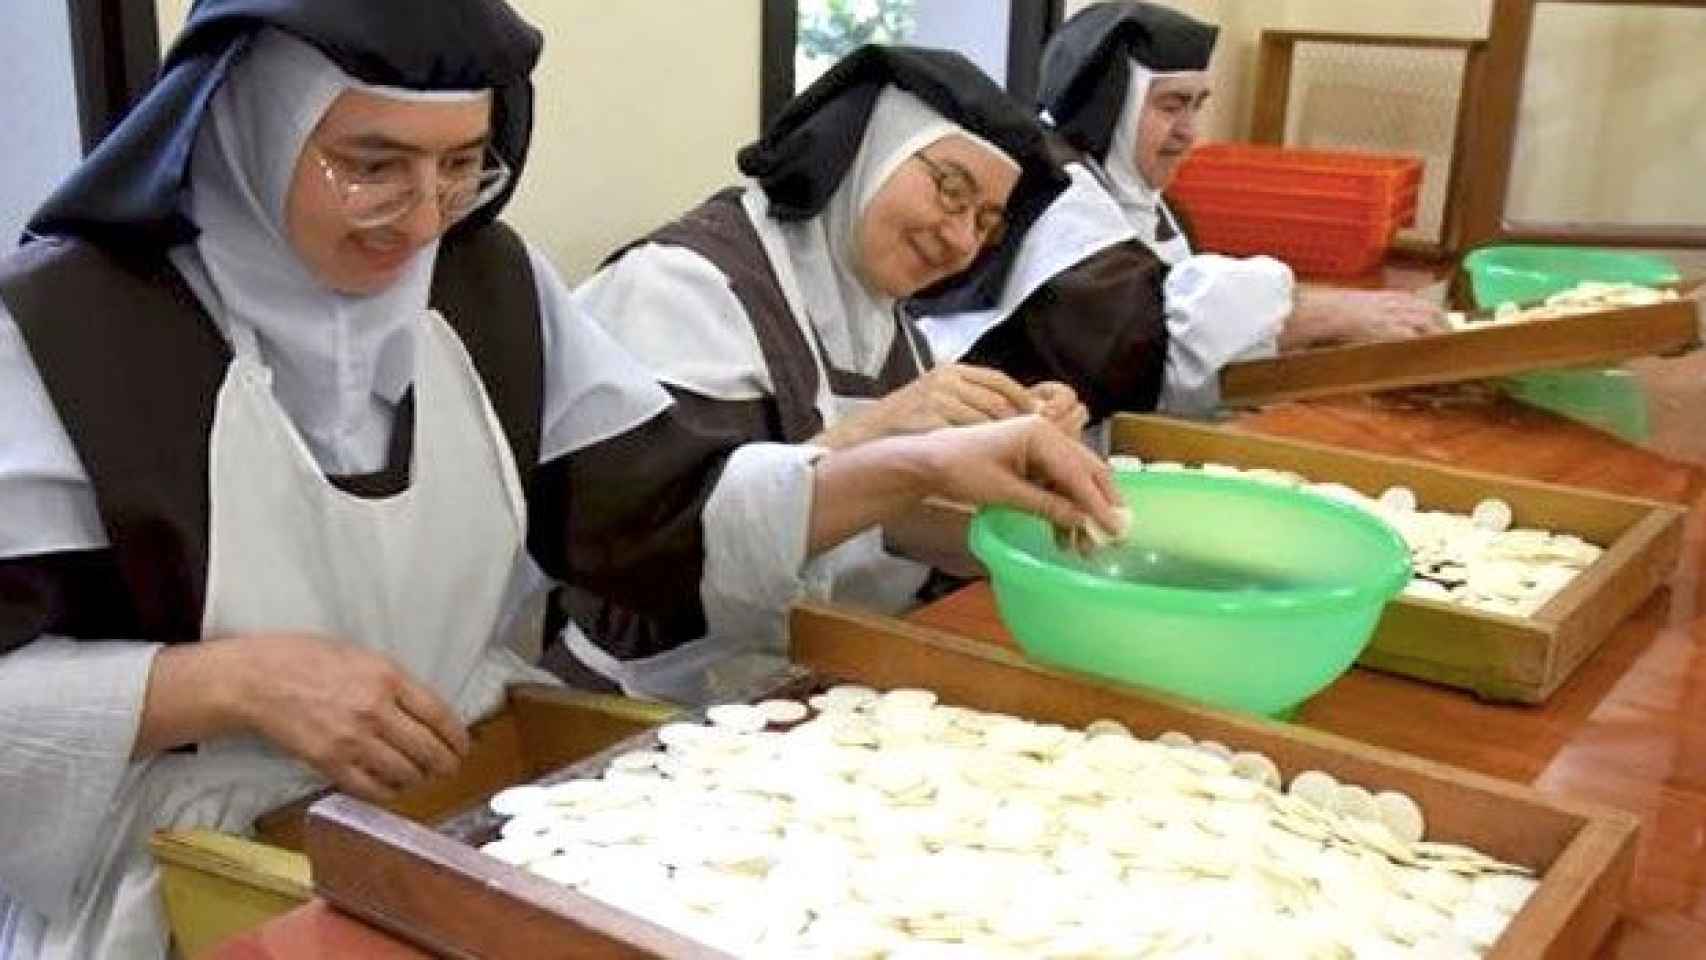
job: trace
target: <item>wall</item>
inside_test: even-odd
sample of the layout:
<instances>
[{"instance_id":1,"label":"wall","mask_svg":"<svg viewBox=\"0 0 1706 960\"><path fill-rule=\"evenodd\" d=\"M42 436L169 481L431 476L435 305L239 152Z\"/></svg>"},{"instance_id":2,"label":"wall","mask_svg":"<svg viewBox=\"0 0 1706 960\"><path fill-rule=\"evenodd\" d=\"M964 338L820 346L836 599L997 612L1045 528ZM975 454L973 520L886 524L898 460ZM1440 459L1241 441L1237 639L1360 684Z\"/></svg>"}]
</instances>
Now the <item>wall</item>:
<instances>
[{"instance_id":1,"label":"wall","mask_svg":"<svg viewBox=\"0 0 1706 960\"><path fill-rule=\"evenodd\" d=\"M1377 3L1336 0L1289 0L1271 4L1258 1L1240 4L1247 7L1283 7L1281 22L1286 29L1352 31L1373 33L1463 37L1486 37L1489 28L1492 0L1381 0Z\"/></svg>"},{"instance_id":2,"label":"wall","mask_svg":"<svg viewBox=\"0 0 1706 960\"><path fill-rule=\"evenodd\" d=\"M693 4L583 0L526 0L516 4L547 35L546 55L535 81L538 88L537 129L529 174L509 218L532 239L551 248L561 268L576 279L591 271L610 250L688 209L713 190L735 180L734 151L756 136L758 120L759 4L745 0L699 0Z\"/></svg>"},{"instance_id":3,"label":"wall","mask_svg":"<svg viewBox=\"0 0 1706 960\"><path fill-rule=\"evenodd\" d=\"M757 134L760 5L752 0L698 0L694 4L576 0L512 0L514 6L546 34L545 53L535 76L537 91L535 139L526 176L505 218L546 249L572 283L586 274L613 248L686 210L713 190L736 179L733 153ZM162 38L174 36L188 10L189 0L159 0Z\"/></svg>"},{"instance_id":4,"label":"wall","mask_svg":"<svg viewBox=\"0 0 1706 960\"><path fill-rule=\"evenodd\" d=\"M30 215L81 157L81 144L67 8L63 0L6 0L5 30L0 30L0 63L7 64L7 82L0 86L0 147L0 241L0 250L11 249Z\"/></svg>"},{"instance_id":5,"label":"wall","mask_svg":"<svg viewBox=\"0 0 1706 960\"><path fill-rule=\"evenodd\" d=\"M1513 219L1650 223L1698 226L1706 222L1706 190L1701 189L1700 176L1706 162L1706 68L1701 67L1700 50L1706 46L1706 10L1677 7L1617 8L1601 5L1542 5L1537 13L1522 96L1507 215Z\"/></svg>"}]
</instances>

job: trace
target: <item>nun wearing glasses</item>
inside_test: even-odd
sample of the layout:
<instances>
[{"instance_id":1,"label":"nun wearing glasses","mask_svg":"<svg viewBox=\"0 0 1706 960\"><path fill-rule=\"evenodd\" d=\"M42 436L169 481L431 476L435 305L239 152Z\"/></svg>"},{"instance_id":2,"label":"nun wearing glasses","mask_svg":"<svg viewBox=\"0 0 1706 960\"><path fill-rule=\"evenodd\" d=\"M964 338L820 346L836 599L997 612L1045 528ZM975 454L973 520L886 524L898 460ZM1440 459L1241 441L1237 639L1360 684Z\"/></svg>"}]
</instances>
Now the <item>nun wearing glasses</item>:
<instances>
[{"instance_id":1,"label":"nun wearing glasses","mask_svg":"<svg viewBox=\"0 0 1706 960\"><path fill-rule=\"evenodd\" d=\"M915 306L937 356L1000 368L1022 382L1057 379L1073 387L1097 420L1112 412L1154 410L1199 417L1217 409L1219 369L1234 360L1335 343L1414 337L1443 329L1442 310L1407 293L1321 289L1296 282L1289 268L1270 257L1232 258L1196 251L1186 219L1162 195L1199 136L1198 118L1211 93L1207 72L1219 28L1159 4L1115 0L1086 6L1051 38L1041 65L1042 120L1055 132L1071 184L1026 231L978 269L1004 278L998 296L977 300L973 284Z\"/></svg>"},{"instance_id":2,"label":"nun wearing glasses","mask_svg":"<svg viewBox=\"0 0 1706 960\"><path fill-rule=\"evenodd\" d=\"M564 579L679 623L700 619L701 512L729 451L678 416L669 394L595 326L581 320L548 262L495 219L525 163L539 35L499 0L200 0L150 94L34 217L26 243L0 267L0 807L0 957L162 958L168 947L148 834L163 827L247 830L258 813L327 784L379 801L454 769L470 746L464 724L498 704L507 682L546 677L529 663L541 643L545 589ZM1025 506L1064 524L1115 521L1107 474L1045 421L1034 417L796 460L808 481L800 550L814 553L932 493ZM639 469L635 451L666 450Z\"/></svg>"},{"instance_id":3,"label":"nun wearing glasses","mask_svg":"<svg viewBox=\"0 0 1706 960\"><path fill-rule=\"evenodd\" d=\"M776 653L788 599L807 594L892 614L910 605L931 571L926 566L886 552L883 530L872 528L781 578L755 558L780 551L804 560L794 507L805 491L764 462L786 448L847 450L873 439L1040 413L1075 436L1088 415L1068 388L1047 382L1028 389L996 370L964 365L933 367L928 346L898 304L923 289L949 284L1016 223L1028 219L1065 183L1041 149L1041 128L968 60L945 50L868 46L851 53L787 106L763 136L737 156L750 185L723 190L676 221L620 249L574 293L575 304L655 372L686 417L706 432L754 444L731 458L705 523L746 534L710 539L707 564L719 572L705 603L719 612L708 636L687 635L608 602L571 593L573 615L591 637L577 637L576 658L631 690L683 701L713 699ZM771 478L764 484L735 484L748 471Z\"/></svg>"}]
</instances>

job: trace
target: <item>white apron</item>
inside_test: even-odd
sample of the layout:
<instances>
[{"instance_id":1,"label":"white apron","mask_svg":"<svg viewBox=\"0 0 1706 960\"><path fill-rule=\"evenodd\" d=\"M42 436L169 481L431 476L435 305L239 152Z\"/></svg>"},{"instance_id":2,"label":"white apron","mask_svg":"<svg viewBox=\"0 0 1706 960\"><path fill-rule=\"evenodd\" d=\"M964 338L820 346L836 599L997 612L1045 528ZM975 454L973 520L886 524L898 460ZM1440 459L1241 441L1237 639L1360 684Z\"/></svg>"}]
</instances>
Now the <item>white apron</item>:
<instances>
[{"instance_id":1,"label":"white apron","mask_svg":"<svg viewBox=\"0 0 1706 960\"><path fill-rule=\"evenodd\" d=\"M628 695L684 704L701 705L743 698L755 692L755 686L786 666L786 609L751 610L747 622L724 624L718 632L646 658L620 660L575 629L565 630L564 643L581 662L620 686ZM885 552L881 528L871 528L806 562L799 598L831 601L884 613L898 613L908 608L930 574L929 566ZM797 282L764 208L763 192L749 189L742 201L763 242L798 327L813 356L817 369L818 392L814 404L826 429L876 401L871 398L838 396L832 392L827 366ZM901 329L918 370L926 369L916 343Z\"/></svg>"},{"instance_id":2,"label":"white apron","mask_svg":"<svg viewBox=\"0 0 1706 960\"><path fill-rule=\"evenodd\" d=\"M210 545L203 637L262 631L321 632L384 653L451 703L465 722L495 706L511 680L545 678L508 649L502 633L526 629L513 615L518 592L531 585L524 551L525 508L512 456L478 378L460 342L440 317L430 313L420 326L415 385L416 441L408 489L388 498L364 501L330 485L269 389L270 373L258 359L251 330L233 331L234 356L218 396L210 447ZM245 832L258 814L324 785L309 769L257 738L229 738L202 744L194 754L165 754L135 765L120 789L96 858L78 882L75 913L54 922L32 915L13 946L13 957L151 958L165 955L166 932L156 867L145 844L154 829L200 827Z\"/></svg>"}]
</instances>

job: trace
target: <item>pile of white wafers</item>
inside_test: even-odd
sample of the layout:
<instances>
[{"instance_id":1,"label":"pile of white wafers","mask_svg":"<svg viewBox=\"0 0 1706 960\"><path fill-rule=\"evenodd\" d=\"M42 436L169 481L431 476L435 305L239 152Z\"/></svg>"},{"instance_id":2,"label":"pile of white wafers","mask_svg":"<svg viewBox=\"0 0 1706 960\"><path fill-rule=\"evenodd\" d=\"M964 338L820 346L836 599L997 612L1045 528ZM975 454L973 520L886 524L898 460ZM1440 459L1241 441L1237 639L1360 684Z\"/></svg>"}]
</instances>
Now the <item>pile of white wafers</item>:
<instances>
[{"instance_id":1,"label":"pile of white wafers","mask_svg":"<svg viewBox=\"0 0 1706 960\"><path fill-rule=\"evenodd\" d=\"M1649 305L1678 300L1680 295L1675 289L1650 287L1634 284L1587 281L1549 296L1540 304L1525 308L1514 302L1503 302L1497 306L1491 318L1471 320L1462 312L1452 312L1447 315L1448 324L1458 330L1467 330L1491 324L1511 324L1566 317Z\"/></svg>"},{"instance_id":2,"label":"pile of white wafers","mask_svg":"<svg viewBox=\"0 0 1706 960\"><path fill-rule=\"evenodd\" d=\"M818 958L1383 957L1471 958L1487 950L1538 884L1530 871L1458 845L1425 841L1424 813L1409 796L1340 783L1321 771L1300 771L1282 791L1282 774L1268 757L1171 732L1144 741L1115 721L1097 721L1081 730L944 705L928 690L838 686L809 700L713 707L705 724L672 723L657 731L658 748L615 756L601 778L510 788L491 799L492 811L509 818L485 852L737 956Z\"/></svg>"},{"instance_id":3,"label":"pile of white wafers","mask_svg":"<svg viewBox=\"0 0 1706 960\"><path fill-rule=\"evenodd\" d=\"M1397 485L1372 498L1342 483L1316 483L1294 472L1261 468L1245 469L1218 463L1189 465L1168 461L1145 462L1136 457L1116 456L1108 458L1116 469L1160 472L1196 470L1210 475L1233 476L1308 491L1361 508L1392 526L1411 549L1413 577L1404 592L1406 596L1435 600L1514 617L1531 617L1604 553L1602 548L1572 534L1535 529L1512 529L1513 513L1509 504L1499 499L1482 500L1469 515L1420 509L1414 491Z\"/></svg>"}]
</instances>

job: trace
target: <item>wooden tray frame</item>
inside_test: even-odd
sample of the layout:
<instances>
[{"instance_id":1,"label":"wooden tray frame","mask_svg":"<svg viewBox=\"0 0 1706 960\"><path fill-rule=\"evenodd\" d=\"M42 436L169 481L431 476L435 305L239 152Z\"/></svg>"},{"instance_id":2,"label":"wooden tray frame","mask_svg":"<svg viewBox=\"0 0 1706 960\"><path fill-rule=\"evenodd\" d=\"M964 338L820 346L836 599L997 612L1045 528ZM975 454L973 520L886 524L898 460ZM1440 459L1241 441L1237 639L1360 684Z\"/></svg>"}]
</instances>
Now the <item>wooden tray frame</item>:
<instances>
[{"instance_id":1,"label":"wooden tray frame","mask_svg":"<svg viewBox=\"0 0 1706 960\"><path fill-rule=\"evenodd\" d=\"M1677 301L1562 318L1490 326L1411 339L1306 350L1229 364L1221 372L1221 398L1228 406L1244 406L1349 393L1368 392L1430 384L1444 384L1554 368L1603 364L1644 356L1669 354L1700 346L1697 304L1686 297Z\"/></svg>"},{"instance_id":2,"label":"wooden tray frame","mask_svg":"<svg viewBox=\"0 0 1706 960\"><path fill-rule=\"evenodd\" d=\"M836 679L883 687L924 686L937 690L946 702L1077 726L1099 717L1115 717L1145 736L1173 728L1270 755L1284 772L1323 768L1346 781L1406 791L1429 812L1430 837L1466 843L1542 871L1541 886L1488 955L1496 960L1589 957L1614 921L1632 868L1639 821L1627 813L1543 796L1529 788L1311 730L1191 704L1182 700L1032 664L1013 652L883 617L808 604L795 610L792 655L804 672L779 689L796 691ZM490 833L492 820L474 811L432 830L340 794L319 802L310 810L307 837L318 892L336 905L443 955L457 957L722 957L719 953L600 902L484 856L471 845ZM647 733L545 780L596 773L610 756L655 742Z\"/></svg>"},{"instance_id":3,"label":"wooden tray frame","mask_svg":"<svg viewBox=\"0 0 1706 960\"><path fill-rule=\"evenodd\" d=\"M1469 512L1478 501L1494 496L1511 504L1517 524L1574 533L1607 548L1602 557L1529 619L1473 610L1442 602L1401 596L1388 606L1359 662L1363 666L1470 690L1486 700L1543 703L1607 640L1614 628L1669 579L1680 555L1687 511L1673 505L1497 476L1482 472L1259 435L1229 427L1216 427L1156 416L1120 415L1112 428L1111 452L1162 460L1293 470L1315 481L1337 481L1372 496L1395 484L1411 487L1424 508Z\"/></svg>"}]
</instances>

